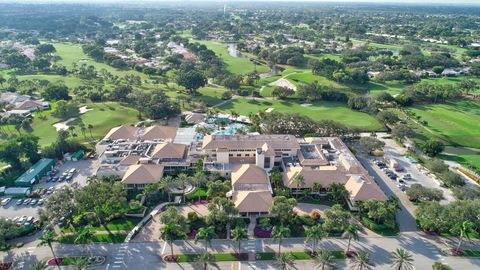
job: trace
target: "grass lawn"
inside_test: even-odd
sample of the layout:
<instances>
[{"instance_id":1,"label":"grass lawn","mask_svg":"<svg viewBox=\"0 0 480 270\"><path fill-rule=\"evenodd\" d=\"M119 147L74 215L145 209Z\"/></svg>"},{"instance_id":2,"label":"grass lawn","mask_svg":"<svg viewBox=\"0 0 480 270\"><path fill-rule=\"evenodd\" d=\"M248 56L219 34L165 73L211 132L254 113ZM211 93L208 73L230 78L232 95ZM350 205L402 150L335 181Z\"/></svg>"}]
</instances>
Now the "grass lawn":
<instances>
[{"instance_id":1,"label":"grass lawn","mask_svg":"<svg viewBox=\"0 0 480 270\"><path fill-rule=\"evenodd\" d=\"M462 256L465 257L480 257L480 250L463 250L463 252Z\"/></svg>"},{"instance_id":2,"label":"grass lawn","mask_svg":"<svg viewBox=\"0 0 480 270\"><path fill-rule=\"evenodd\" d=\"M222 94L227 90L223 88L210 87L206 86L208 87L203 87L198 90L199 93L203 95L199 96L195 96L195 99L201 100L203 101L210 106L217 104L223 101L221 98Z\"/></svg>"},{"instance_id":3,"label":"grass lawn","mask_svg":"<svg viewBox=\"0 0 480 270\"><path fill-rule=\"evenodd\" d=\"M478 124L480 121L480 104L476 102L467 100L463 100L463 101L451 102L440 104L434 104L418 105L411 108L409 110L420 116L422 120L428 121L428 127L439 136L452 144L462 145L467 147L480 148L480 130Z\"/></svg>"},{"instance_id":4,"label":"grass lawn","mask_svg":"<svg viewBox=\"0 0 480 270\"><path fill-rule=\"evenodd\" d=\"M218 262L223 261L237 261L244 260L234 255L236 254L232 253L216 253L212 254L214 258L214 261ZM201 254L179 254L178 257L177 261L178 263L187 262L197 262L200 255Z\"/></svg>"},{"instance_id":5,"label":"grass lawn","mask_svg":"<svg viewBox=\"0 0 480 270\"><path fill-rule=\"evenodd\" d=\"M149 77L147 75L130 69L128 70L119 70L112 67L106 64L97 62L95 61L85 54L83 52L81 45L77 44L69 43L52 43L56 49L56 54L61 58L57 63L64 65L70 70L75 62L79 68L82 64L93 65L99 72L101 69L105 69L111 73L118 76L123 76L128 74L139 75L142 79L146 79Z\"/></svg>"},{"instance_id":6,"label":"grass lawn","mask_svg":"<svg viewBox=\"0 0 480 270\"><path fill-rule=\"evenodd\" d=\"M127 235L128 234L110 234L104 233L106 234L97 234L92 237L92 242L113 243L123 243ZM66 244L74 244L76 236L74 235L66 235L68 236L63 236L58 239L58 242Z\"/></svg>"},{"instance_id":7,"label":"grass lawn","mask_svg":"<svg viewBox=\"0 0 480 270\"><path fill-rule=\"evenodd\" d=\"M124 124L131 124L137 122L137 111L131 108L127 107L115 102L107 102L103 103L92 103L82 104L81 106L85 105L88 107L93 109L80 116L87 127L89 124L93 125L92 136L97 139L103 137L113 127ZM40 146L45 146L49 145L57 139L57 133L53 125L63 120L52 115L55 109L55 104L51 104L53 109L36 113L34 115L33 121L31 125L32 129L30 133L40 138L39 142ZM85 132L86 138L84 137L79 128L76 129L77 137L80 141L90 140L90 131ZM15 129L10 128L14 133ZM39 116L44 116L44 118Z\"/></svg>"},{"instance_id":8,"label":"grass lawn","mask_svg":"<svg viewBox=\"0 0 480 270\"><path fill-rule=\"evenodd\" d=\"M309 254L309 253L302 251L298 251L294 252L288 252L293 256L294 260L311 260L312 258ZM260 252L262 253L257 253L257 260L275 260L276 254L275 252ZM345 256L344 251L331 251L331 253L334 257L336 259L346 259L346 254Z\"/></svg>"},{"instance_id":9,"label":"grass lawn","mask_svg":"<svg viewBox=\"0 0 480 270\"><path fill-rule=\"evenodd\" d=\"M268 72L269 68L265 66L261 65L257 65L255 66L252 62L245 58L239 57L234 57L229 54L227 45L212 41L200 40L194 40L191 42L194 42L206 45L208 49L214 51L217 56L222 58L225 63L227 71L228 71L234 74L246 74L251 72L256 69L258 73Z\"/></svg>"},{"instance_id":10,"label":"grass lawn","mask_svg":"<svg viewBox=\"0 0 480 270\"><path fill-rule=\"evenodd\" d=\"M199 187L201 188L197 188L192 192L186 195L186 200L189 201L193 201L201 199L206 199L207 195L207 188L205 187Z\"/></svg>"},{"instance_id":11,"label":"grass lawn","mask_svg":"<svg viewBox=\"0 0 480 270\"><path fill-rule=\"evenodd\" d=\"M402 91L407 85L401 82L397 81L390 81L384 82L370 81L368 84L367 88L369 92L369 93L374 95L383 92L387 92L392 95L400 94Z\"/></svg>"},{"instance_id":12,"label":"grass lawn","mask_svg":"<svg viewBox=\"0 0 480 270\"><path fill-rule=\"evenodd\" d=\"M106 224L106 228L102 226L96 227L92 227L93 232L94 231L106 231L107 229L111 231L128 231L133 229L142 219L143 218L136 218L124 217L126 218L121 218L115 219L111 221ZM76 230L72 227L68 227L70 228L66 228L62 229L63 232L68 233L72 232L76 232Z\"/></svg>"},{"instance_id":13,"label":"grass lawn","mask_svg":"<svg viewBox=\"0 0 480 270\"><path fill-rule=\"evenodd\" d=\"M274 108L275 111L284 112L293 112L310 117L315 120L334 120L344 124L350 127L355 127L367 131L380 130L384 127L373 117L365 113L354 111L348 108L343 103L329 102L316 102L309 106L301 106L298 102L275 100L255 100L242 98L238 98L219 107L220 110L230 112L232 110L241 115L248 115L251 113L256 113L260 111L264 111L269 108Z\"/></svg>"},{"instance_id":14,"label":"grass lawn","mask_svg":"<svg viewBox=\"0 0 480 270\"><path fill-rule=\"evenodd\" d=\"M341 54L305 54L304 56L309 59L312 59L321 60L326 58L337 61L341 61Z\"/></svg>"},{"instance_id":15,"label":"grass lawn","mask_svg":"<svg viewBox=\"0 0 480 270\"><path fill-rule=\"evenodd\" d=\"M300 73L296 73L288 75L288 79L295 82L299 82L307 84L317 81L319 84L333 88L341 89L345 89L346 87L333 81L321 76L314 75L311 71L305 71L307 72Z\"/></svg>"}]
</instances>

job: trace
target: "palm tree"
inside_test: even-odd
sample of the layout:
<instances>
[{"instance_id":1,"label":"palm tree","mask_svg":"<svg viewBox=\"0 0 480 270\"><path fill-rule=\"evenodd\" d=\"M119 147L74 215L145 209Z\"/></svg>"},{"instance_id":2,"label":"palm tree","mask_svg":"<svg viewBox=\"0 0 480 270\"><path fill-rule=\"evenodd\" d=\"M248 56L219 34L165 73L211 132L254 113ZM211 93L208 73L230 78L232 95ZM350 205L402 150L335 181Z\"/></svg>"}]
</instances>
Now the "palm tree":
<instances>
[{"instance_id":1,"label":"palm tree","mask_svg":"<svg viewBox=\"0 0 480 270\"><path fill-rule=\"evenodd\" d=\"M192 184L193 182L192 178L187 175L188 174L182 173L176 177L176 181L180 186L182 189L182 201L185 202L185 193L186 187L188 184Z\"/></svg>"},{"instance_id":2,"label":"palm tree","mask_svg":"<svg viewBox=\"0 0 480 270\"><path fill-rule=\"evenodd\" d=\"M317 193L317 195L319 195L322 188L322 185L319 183L314 183L312 187L312 191Z\"/></svg>"},{"instance_id":3,"label":"palm tree","mask_svg":"<svg viewBox=\"0 0 480 270\"><path fill-rule=\"evenodd\" d=\"M373 265L370 261L369 254L365 252L360 252L353 260L352 270L369 270L373 269Z\"/></svg>"},{"instance_id":4,"label":"palm tree","mask_svg":"<svg viewBox=\"0 0 480 270\"><path fill-rule=\"evenodd\" d=\"M237 227L233 229L231 233L232 235L232 239L233 241L238 243L238 253L241 253L241 241L245 239L248 239L248 234L246 229L239 227Z\"/></svg>"},{"instance_id":5,"label":"palm tree","mask_svg":"<svg viewBox=\"0 0 480 270\"><path fill-rule=\"evenodd\" d=\"M305 178L303 177L304 176L299 174L295 176L292 181L296 186L297 190L296 195L296 197L298 197L299 191L299 189L304 186L305 186Z\"/></svg>"},{"instance_id":6,"label":"palm tree","mask_svg":"<svg viewBox=\"0 0 480 270\"><path fill-rule=\"evenodd\" d=\"M408 270L415 269L413 266L413 261L412 256L409 252L404 249L400 248L397 248L395 252L393 252L392 257L392 263L391 265L393 269L398 270Z\"/></svg>"},{"instance_id":7,"label":"palm tree","mask_svg":"<svg viewBox=\"0 0 480 270\"><path fill-rule=\"evenodd\" d=\"M474 225L469 221L465 221L460 225L455 227L454 230L458 231L459 235L459 242L457 248L457 250L460 250L463 240L464 239L470 240L470 235L474 230Z\"/></svg>"},{"instance_id":8,"label":"palm tree","mask_svg":"<svg viewBox=\"0 0 480 270\"><path fill-rule=\"evenodd\" d=\"M30 270L42 270L47 269L48 266L46 262L44 261L36 261L30 268Z\"/></svg>"},{"instance_id":9,"label":"palm tree","mask_svg":"<svg viewBox=\"0 0 480 270\"><path fill-rule=\"evenodd\" d=\"M285 253L283 254L279 254L275 257L274 266L278 269L284 270L293 269L295 264L293 256L289 253Z\"/></svg>"},{"instance_id":10,"label":"palm tree","mask_svg":"<svg viewBox=\"0 0 480 270\"><path fill-rule=\"evenodd\" d=\"M199 229L197 234L195 238L195 242L196 242L200 239L202 239L204 240L205 248L205 252L209 251L208 250L208 245L211 241L211 240L217 236L215 232L215 227L211 226L207 227L203 227Z\"/></svg>"},{"instance_id":11,"label":"palm tree","mask_svg":"<svg viewBox=\"0 0 480 270\"><path fill-rule=\"evenodd\" d=\"M89 265L88 260L86 257L77 257L73 262L73 266L74 264L75 269L79 270L83 270L87 269L88 265Z\"/></svg>"},{"instance_id":12,"label":"palm tree","mask_svg":"<svg viewBox=\"0 0 480 270\"><path fill-rule=\"evenodd\" d=\"M305 229L305 242L307 242L311 241L312 243L312 253L317 249L318 243L326 234L326 233L321 224L317 224L312 226Z\"/></svg>"},{"instance_id":13,"label":"palm tree","mask_svg":"<svg viewBox=\"0 0 480 270\"><path fill-rule=\"evenodd\" d=\"M354 224L350 224L342 235L342 237L347 238L348 238L348 243L346 251L347 254L350 250L351 241L352 239L356 241L358 241L359 240L359 236L358 231L359 233L359 229L358 225Z\"/></svg>"},{"instance_id":14,"label":"palm tree","mask_svg":"<svg viewBox=\"0 0 480 270\"><path fill-rule=\"evenodd\" d=\"M80 231L74 240L74 243L83 245L83 248L86 249L86 245L93 242L92 241L94 234L91 229L90 227L86 227Z\"/></svg>"},{"instance_id":15,"label":"palm tree","mask_svg":"<svg viewBox=\"0 0 480 270\"><path fill-rule=\"evenodd\" d=\"M86 131L87 129L84 123L82 122L80 122L79 125L81 131L85 139L86 139Z\"/></svg>"},{"instance_id":16,"label":"palm tree","mask_svg":"<svg viewBox=\"0 0 480 270\"><path fill-rule=\"evenodd\" d=\"M203 264L203 269L206 270L207 270L208 265L213 263L214 261L214 256L211 254L207 252L204 252L197 257L197 261Z\"/></svg>"},{"instance_id":17,"label":"palm tree","mask_svg":"<svg viewBox=\"0 0 480 270\"><path fill-rule=\"evenodd\" d=\"M333 267L335 263L335 258L330 251L325 251L321 250L317 252L317 256L315 258L315 267L318 269L324 270L328 269L333 268Z\"/></svg>"},{"instance_id":18,"label":"palm tree","mask_svg":"<svg viewBox=\"0 0 480 270\"><path fill-rule=\"evenodd\" d=\"M173 241L177 238L178 234L182 231L182 229L180 225L176 223L169 223L164 225L161 229L161 236L160 234L161 239L168 242L170 246L171 250L171 254L173 257Z\"/></svg>"},{"instance_id":19,"label":"palm tree","mask_svg":"<svg viewBox=\"0 0 480 270\"><path fill-rule=\"evenodd\" d=\"M87 127L89 131L91 139L92 138L93 139L92 131L93 127L93 125L92 124L88 124Z\"/></svg>"},{"instance_id":20,"label":"palm tree","mask_svg":"<svg viewBox=\"0 0 480 270\"><path fill-rule=\"evenodd\" d=\"M175 179L171 176L164 176L160 181L160 186L163 190L167 192L168 197L168 201L171 202L172 200L171 201L172 188L175 188L176 184L176 183Z\"/></svg>"},{"instance_id":21,"label":"palm tree","mask_svg":"<svg viewBox=\"0 0 480 270\"><path fill-rule=\"evenodd\" d=\"M56 235L54 232L49 230L49 231L46 232L41 236L37 239L40 241L39 246L43 246L47 245L49 247L54 258L57 260L53 247L53 242L55 241ZM60 270L61 269L60 264L57 264L57 266Z\"/></svg>"},{"instance_id":22,"label":"palm tree","mask_svg":"<svg viewBox=\"0 0 480 270\"><path fill-rule=\"evenodd\" d=\"M207 177L203 171L198 171L194 174L193 179L193 181L196 187L199 188L207 182Z\"/></svg>"},{"instance_id":23,"label":"palm tree","mask_svg":"<svg viewBox=\"0 0 480 270\"><path fill-rule=\"evenodd\" d=\"M279 244L278 249L278 254L281 254L281 244L284 238L289 237L291 234L290 229L286 227L282 226L274 226L272 230L272 238L278 241Z\"/></svg>"}]
</instances>

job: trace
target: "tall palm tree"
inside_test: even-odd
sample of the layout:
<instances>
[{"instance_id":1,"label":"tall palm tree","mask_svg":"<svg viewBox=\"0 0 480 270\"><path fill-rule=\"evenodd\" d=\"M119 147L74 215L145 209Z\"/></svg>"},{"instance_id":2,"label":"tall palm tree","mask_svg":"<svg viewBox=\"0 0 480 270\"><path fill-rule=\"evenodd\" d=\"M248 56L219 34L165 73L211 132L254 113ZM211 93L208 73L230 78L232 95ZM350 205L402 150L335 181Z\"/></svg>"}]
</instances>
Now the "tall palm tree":
<instances>
[{"instance_id":1,"label":"tall palm tree","mask_svg":"<svg viewBox=\"0 0 480 270\"><path fill-rule=\"evenodd\" d=\"M182 188L182 201L185 202L185 191L186 187L188 184L192 184L193 182L192 178L186 174L185 173L181 173L176 177L176 181L178 185Z\"/></svg>"},{"instance_id":2,"label":"tall palm tree","mask_svg":"<svg viewBox=\"0 0 480 270\"><path fill-rule=\"evenodd\" d=\"M272 238L278 241L279 244L278 249L278 254L281 254L281 244L284 238L289 237L291 234L290 230L288 227L280 226L274 226L272 230Z\"/></svg>"},{"instance_id":3,"label":"tall palm tree","mask_svg":"<svg viewBox=\"0 0 480 270\"><path fill-rule=\"evenodd\" d=\"M50 230L46 232L41 236L37 239L40 241L38 245L41 246L47 246L49 247L54 258L57 259L53 247L53 242L55 241L56 235L53 231ZM58 269L61 269L60 264L57 264Z\"/></svg>"},{"instance_id":4,"label":"tall palm tree","mask_svg":"<svg viewBox=\"0 0 480 270\"><path fill-rule=\"evenodd\" d=\"M36 261L30 268L30 270L42 270L47 269L48 265L45 261Z\"/></svg>"},{"instance_id":5,"label":"tall palm tree","mask_svg":"<svg viewBox=\"0 0 480 270\"><path fill-rule=\"evenodd\" d=\"M203 227L199 229L195 238L195 242L196 242L200 239L202 239L204 240L205 248L205 252L209 251L208 250L208 245L211 241L213 238L217 237L217 234L215 232L215 227L211 226L207 227Z\"/></svg>"},{"instance_id":6,"label":"tall palm tree","mask_svg":"<svg viewBox=\"0 0 480 270\"><path fill-rule=\"evenodd\" d=\"M176 180L171 176L164 176L160 181L160 187L167 193L168 197L168 201L171 202L172 200L171 201L172 188L175 188L176 184Z\"/></svg>"},{"instance_id":7,"label":"tall palm tree","mask_svg":"<svg viewBox=\"0 0 480 270\"><path fill-rule=\"evenodd\" d=\"M305 186L305 177L304 179L303 175L298 174L292 179L293 184L295 184L297 189L296 196L297 197L298 197L299 191L300 188Z\"/></svg>"},{"instance_id":8,"label":"tall palm tree","mask_svg":"<svg viewBox=\"0 0 480 270\"><path fill-rule=\"evenodd\" d=\"M94 236L94 234L91 228L89 227L85 227L80 231L74 240L74 243L77 244L81 244L83 247L83 249L86 249L86 245L93 242L92 240Z\"/></svg>"},{"instance_id":9,"label":"tall palm tree","mask_svg":"<svg viewBox=\"0 0 480 270\"><path fill-rule=\"evenodd\" d=\"M193 181L196 187L199 188L207 182L207 177L203 171L198 171L194 174L193 179Z\"/></svg>"},{"instance_id":10,"label":"tall palm tree","mask_svg":"<svg viewBox=\"0 0 480 270\"><path fill-rule=\"evenodd\" d=\"M93 141L92 128L93 130L93 125L92 124L88 124L87 127L88 131L89 129L90 136L92 139Z\"/></svg>"},{"instance_id":11,"label":"tall palm tree","mask_svg":"<svg viewBox=\"0 0 480 270\"><path fill-rule=\"evenodd\" d=\"M312 226L305 229L305 242L312 242L312 252L316 251L318 244L319 240L320 242L325 235L326 237L326 233L321 224L317 224Z\"/></svg>"},{"instance_id":12,"label":"tall palm tree","mask_svg":"<svg viewBox=\"0 0 480 270\"><path fill-rule=\"evenodd\" d=\"M241 241L245 239L248 239L248 234L246 229L239 227L237 227L233 229L231 233L232 235L232 240L237 243L238 243L238 253L241 253Z\"/></svg>"},{"instance_id":13,"label":"tall palm tree","mask_svg":"<svg viewBox=\"0 0 480 270\"><path fill-rule=\"evenodd\" d=\"M369 254L365 252L361 252L353 259L352 263L353 262L351 269L356 270L369 270L373 269L373 265L370 261Z\"/></svg>"},{"instance_id":14,"label":"tall palm tree","mask_svg":"<svg viewBox=\"0 0 480 270\"><path fill-rule=\"evenodd\" d=\"M207 270L208 265L213 263L215 258L214 257L213 255L205 251L197 257L197 261L203 264L203 269L206 270Z\"/></svg>"},{"instance_id":15,"label":"tall palm tree","mask_svg":"<svg viewBox=\"0 0 480 270\"><path fill-rule=\"evenodd\" d=\"M400 248L397 248L395 252L393 252L392 257L392 263L391 265L393 269L398 270L408 270L415 269L412 262L413 262L412 256L409 252L404 249Z\"/></svg>"},{"instance_id":16,"label":"tall palm tree","mask_svg":"<svg viewBox=\"0 0 480 270\"><path fill-rule=\"evenodd\" d=\"M177 238L178 234L182 231L182 229L180 225L176 223L169 223L164 225L161 229L160 234L161 239L169 243L171 251L171 255L173 256L173 241Z\"/></svg>"},{"instance_id":17,"label":"tall palm tree","mask_svg":"<svg viewBox=\"0 0 480 270\"><path fill-rule=\"evenodd\" d=\"M348 243L346 251L347 254L350 250L351 240L354 239L352 240L358 241L359 239L359 229L358 225L354 224L350 224L342 235L342 237L347 238L348 238Z\"/></svg>"},{"instance_id":18,"label":"tall palm tree","mask_svg":"<svg viewBox=\"0 0 480 270\"><path fill-rule=\"evenodd\" d=\"M318 197L322 188L322 185L319 183L314 183L312 187L312 191L317 193L317 195Z\"/></svg>"},{"instance_id":19,"label":"tall palm tree","mask_svg":"<svg viewBox=\"0 0 480 270\"><path fill-rule=\"evenodd\" d=\"M293 256L289 253L280 254L280 253L275 257L274 266L278 269L285 270L294 269L295 263Z\"/></svg>"},{"instance_id":20,"label":"tall palm tree","mask_svg":"<svg viewBox=\"0 0 480 270\"><path fill-rule=\"evenodd\" d=\"M330 251L325 251L321 250L317 252L317 256L315 258L315 266L316 268L321 270L325 270L329 269L333 267L335 263L335 258Z\"/></svg>"}]
</instances>

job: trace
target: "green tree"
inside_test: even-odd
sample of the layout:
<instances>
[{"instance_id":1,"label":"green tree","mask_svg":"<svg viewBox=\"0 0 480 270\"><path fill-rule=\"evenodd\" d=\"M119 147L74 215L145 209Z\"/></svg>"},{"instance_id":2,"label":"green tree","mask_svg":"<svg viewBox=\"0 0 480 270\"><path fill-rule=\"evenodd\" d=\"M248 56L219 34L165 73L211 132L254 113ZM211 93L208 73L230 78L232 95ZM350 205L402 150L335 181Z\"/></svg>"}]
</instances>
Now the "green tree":
<instances>
[{"instance_id":1,"label":"green tree","mask_svg":"<svg viewBox=\"0 0 480 270\"><path fill-rule=\"evenodd\" d=\"M292 179L292 183L295 184L297 190L296 191L296 195L298 198L298 194L300 193L300 188L302 188L304 187L306 183L305 179L302 174L298 174Z\"/></svg>"},{"instance_id":2,"label":"green tree","mask_svg":"<svg viewBox=\"0 0 480 270\"><path fill-rule=\"evenodd\" d=\"M198 88L205 86L207 82L207 78L201 73L197 71L193 70L191 70L186 72L182 72L180 75L177 79L177 83L182 86L189 90L190 94L195 95Z\"/></svg>"},{"instance_id":3,"label":"green tree","mask_svg":"<svg viewBox=\"0 0 480 270\"><path fill-rule=\"evenodd\" d=\"M329 232L340 232L344 230L348 227L351 216L350 212L345 211L340 205L337 204L324 211L324 221L323 225L326 231Z\"/></svg>"},{"instance_id":4,"label":"green tree","mask_svg":"<svg viewBox=\"0 0 480 270\"><path fill-rule=\"evenodd\" d=\"M404 249L401 248L397 248L395 252L393 252L392 256L391 265L393 269L398 270L407 270L414 269L412 256L409 252Z\"/></svg>"},{"instance_id":5,"label":"green tree","mask_svg":"<svg viewBox=\"0 0 480 270\"><path fill-rule=\"evenodd\" d=\"M281 245L284 238L289 237L290 237L291 233L290 229L288 227L280 226L274 226L272 230L272 238L277 241L278 241L279 246L278 247L278 253L280 256L281 252Z\"/></svg>"},{"instance_id":6,"label":"green tree","mask_svg":"<svg viewBox=\"0 0 480 270\"><path fill-rule=\"evenodd\" d=\"M275 258L275 260L273 264L276 268L276 269L287 270L291 269L295 269L295 264L294 257L289 253L285 253L281 254L279 253Z\"/></svg>"},{"instance_id":7,"label":"green tree","mask_svg":"<svg viewBox=\"0 0 480 270\"><path fill-rule=\"evenodd\" d=\"M347 238L348 238L348 242L346 252L346 254L349 253L350 249L351 241L352 239L356 241L360 240L359 239L359 229L358 225L354 224L350 224L342 235L342 237Z\"/></svg>"},{"instance_id":8,"label":"green tree","mask_svg":"<svg viewBox=\"0 0 480 270\"><path fill-rule=\"evenodd\" d=\"M207 270L209 264L212 264L215 260L214 256L206 251L205 251L197 257L197 261L203 265L203 269L206 270Z\"/></svg>"},{"instance_id":9,"label":"green tree","mask_svg":"<svg viewBox=\"0 0 480 270\"><path fill-rule=\"evenodd\" d=\"M316 268L321 270L325 270L333 268L335 264L335 258L330 251L325 251L321 250L317 252L317 255L314 260L315 260L315 264L314 262Z\"/></svg>"},{"instance_id":10,"label":"green tree","mask_svg":"<svg viewBox=\"0 0 480 270\"><path fill-rule=\"evenodd\" d=\"M270 214L277 215L282 225L286 224L291 221L291 219L293 215L293 210L296 205L297 205L297 201L293 198L287 198L284 196L274 196L272 205L269 210Z\"/></svg>"},{"instance_id":11,"label":"green tree","mask_svg":"<svg viewBox=\"0 0 480 270\"><path fill-rule=\"evenodd\" d=\"M321 224L317 224L312 226L305 229L305 242L312 242L312 252L315 252L317 248L318 244L326 234Z\"/></svg>"},{"instance_id":12,"label":"green tree","mask_svg":"<svg viewBox=\"0 0 480 270\"><path fill-rule=\"evenodd\" d=\"M456 224L451 230L453 233L458 234L458 241L457 250L460 250L462 244L464 239L469 240L470 240L470 235L474 233L475 231L474 225L471 221L465 220L460 224Z\"/></svg>"},{"instance_id":13,"label":"green tree","mask_svg":"<svg viewBox=\"0 0 480 270\"><path fill-rule=\"evenodd\" d=\"M372 154L372 152L378 149L382 149L384 146L385 144L386 143L376 138L368 136L369 137L361 137L359 141L362 146L368 151L368 154Z\"/></svg>"},{"instance_id":14,"label":"green tree","mask_svg":"<svg viewBox=\"0 0 480 270\"><path fill-rule=\"evenodd\" d=\"M454 269L449 266L440 262L435 262L432 266L432 270L452 270Z\"/></svg>"},{"instance_id":15,"label":"green tree","mask_svg":"<svg viewBox=\"0 0 480 270\"><path fill-rule=\"evenodd\" d=\"M343 205L345 204L349 194L344 185L340 183L334 183L334 182L330 184L328 188L329 195L334 202L339 203Z\"/></svg>"},{"instance_id":16,"label":"green tree","mask_svg":"<svg viewBox=\"0 0 480 270\"><path fill-rule=\"evenodd\" d=\"M370 261L370 257L368 253L364 252L361 252L353 259L352 264L352 269L359 270L369 270L373 269L373 265Z\"/></svg>"},{"instance_id":17,"label":"green tree","mask_svg":"<svg viewBox=\"0 0 480 270\"><path fill-rule=\"evenodd\" d=\"M88 244L93 243L94 233L90 227L85 227L78 233L74 240L74 243L82 245L85 250L87 245Z\"/></svg>"},{"instance_id":18,"label":"green tree","mask_svg":"<svg viewBox=\"0 0 480 270\"><path fill-rule=\"evenodd\" d=\"M423 144L421 146L422 151L426 154L431 157L436 156L441 153L444 149L445 147L443 143L439 141L431 139L432 140L429 140Z\"/></svg>"},{"instance_id":19,"label":"green tree","mask_svg":"<svg viewBox=\"0 0 480 270\"><path fill-rule=\"evenodd\" d=\"M48 231L38 238L39 242L38 246L48 246L54 258L57 259L57 257L54 251L53 246L53 242L55 241L56 235L53 231ZM61 269L59 262L57 265L58 269Z\"/></svg>"},{"instance_id":20,"label":"green tree","mask_svg":"<svg viewBox=\"0 0 480 270\"><path fill-rule=\"evenodd\" d=\"M176 182L182 190L182 202L185 202L185 193L187 186L193 184L194 181L193 180L191 177L184 173L182 173L178 175L175 180Z\"/></svg>"},{"instance_id":21,"label":"green tree","mask_svg":"<svg viewBox=\"0 0 480 270\"><path fill-rule=\"evenodd\" d=\"M248 234L246 229L245 228L237 227L233 229L231 233L233 242L239 243L238 244L238 253L241 253L241 244L242 240L248 239Z\"/></svg>"},{"instance_id":22,"label":"green tree","mask_svg":"<svg viewBox=\"0 0 480 270\"><path fill-rule=\"evenodd\" d=\"M185 235L180 225L176 223L167 223L161 228L160 235L161 239L169 243L171 251L171 255L173 256L174 255L173 248L173 241L180 238Z\"/></svg>"},{"instance_id":23,"label":"green tree","mask_svg":"<svg viewBox=\"0 0 480 270\"><path fill-rule=\"evenodd\" d=\"M199 239L203 239L204 241L205 248L205 252L208 252L208 246L212 239L218 236L217 235L215 232L215 227L211 226L207 227L203 227L199 229L197 234L195 238L195 242L198 242Z\"/></svg>"},{"instance_id":24,"label":"green tree","mask_svg":"<svg viewBox=\"0 0 480 270\"><path fill-rule=\"evenodd\" d=\"M207 197L210 198L221 197L225 197L227 192L231 189L231 185L227 182L224 182L220 180L216 180L218 181L211 181L207 182Z\"/></svg>"},{"instance_id":25,"label":"green tree","mask_svg":"<svg viewBox=\"0 0 480 270\"><path fill-rule=\"evenodd\" d=\"M88 268L89 264L89 262L87 258L85 257L76 257L73 262L73 266L78 270L84 270Z\"/></svg>"}]
</instances>

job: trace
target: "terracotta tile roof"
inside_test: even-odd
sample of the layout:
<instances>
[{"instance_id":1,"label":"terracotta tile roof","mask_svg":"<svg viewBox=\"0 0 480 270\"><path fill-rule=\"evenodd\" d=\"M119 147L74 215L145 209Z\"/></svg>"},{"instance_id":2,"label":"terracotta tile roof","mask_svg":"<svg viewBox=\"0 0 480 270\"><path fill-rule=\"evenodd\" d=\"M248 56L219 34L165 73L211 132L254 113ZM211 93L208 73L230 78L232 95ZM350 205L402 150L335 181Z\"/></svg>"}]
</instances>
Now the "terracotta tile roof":
<instances>
[{"instance_id":1,"label":"terracotta tile roof","mask_svg":"<svg viewBox=\"0 0 480 270\"><path fill-rule=\"evenodd\" d=\"M122 159L119 163L119 165L133 165L138 164L138 162L140 158L140 156L136 155L129 155Z\"/></svg>"},{"instance_id":2,"label":"terracotta tile roof","mask_svg":"<svg viewBox=\"0 0 480 270\"><path fill-rule=\"evenodd\" d=\"M141 164L136 165L131 165L122 178L122 182L125 184L142 184L155 183L159 181L163 175L163 166L159 165L155 165L149 164L150 165Z\"/></svg>"},{"instance_id":3,"label":"terracotta tile roof","mask_svg":"<svg viewBox=\"0 0 480 270\"><path fill-rule=\"evenodd\" d=\"M363 175L352 175L349 179L345 185L345 187L350 194L350 199L352 202L359 201L364 201L369 199L373 199L377 200L386 201L388 198L375 182L371 179Z\"/></svg>"},{"instance_id":4,"label":"terracotta tile roof","mask_svg":"<svg viewBox=\"0 0 480 270\"><path fill-rule=\"evenodd\" d=\"M240 213L253 212L268 212L272 204L273 200L270 191L235 191L232 198L236 206Z\"/></svg>"},{"instance_id":5,"label":"terracotta tile roof","mask_svg":"<svg viewBox=\"0 0 480 270\"><path fill-rule=\"evenodd\" d=\"M265 170L253 164L240 164L233 167L231 177L232 182L232 186L239 184L270 184L269 178Z\"/></svg>"},{"instance_id":6,"label":"terracotta tile roof","mask_svg":"<svg viewBox=\"0 0 480 270\"><path fill-rule=\"evenodd\" d=\"M315 169L308 167L297 166L288 168L283 174L283 181L285 186L291 188L297 188L297 186L293 181L297 175L302 175L305 180L305 184L303 188L312 188L314 183L318 183L322 185L322 187L328 187L332 183L338 183L345 184L348 178L345 171L338 168L334 166L324 166L318 167L321 169Z\"/></svg>"},{"instance_id":7,"label":"terracotta tile roof","mask_svg":"<svg viewBox=\"0 0 480 270\"><path fill-rule=\"evenodd\" d=\"M202 148L208 150L214 150L219 148L238 149L251 149L262 148L264 144L268 144L268 147L274 149L299 149L300 147L295 136L291 135L206 135L203 141Z\"/></svg>"},{"instance_id":8,"label":"terracotta tile roof","mask_svg":"<svg viewBox=\"0 0 480 270\"><path fill-rule=\"evenodd\" d=\"M155 125L156 126L146 127L141 136L142 141L143 140L159 140L157 139L168 140L173 141L176 135L177 129L176 127L163 126Z\"/></svg>"},{"instance_id":9,"label":"terracotta tile roof","mask_svg":"<svg viewBox=\"0 0 480 270\"><path fill-rule=\"evenodd\" d=\"M123 139L128 140L135 140L136 138L137 128L132 126L124 125L117 127L111 129L104 138L106 141L106 139L115 140Z\"/></svg>"},{"instance_id":10,"label":"terracotta tile roof","mask_svg":"<svg viewBox=\"0 0 480 270\"><path fill-rule=\"evenodd\" d=\"M184 157L186 152L187 146L183 144L167 143L160 143L162 144L157 144L154 149L152 155L153 158L165 159L167 158L180 159Z\"/></svg>"}]
</instances>

